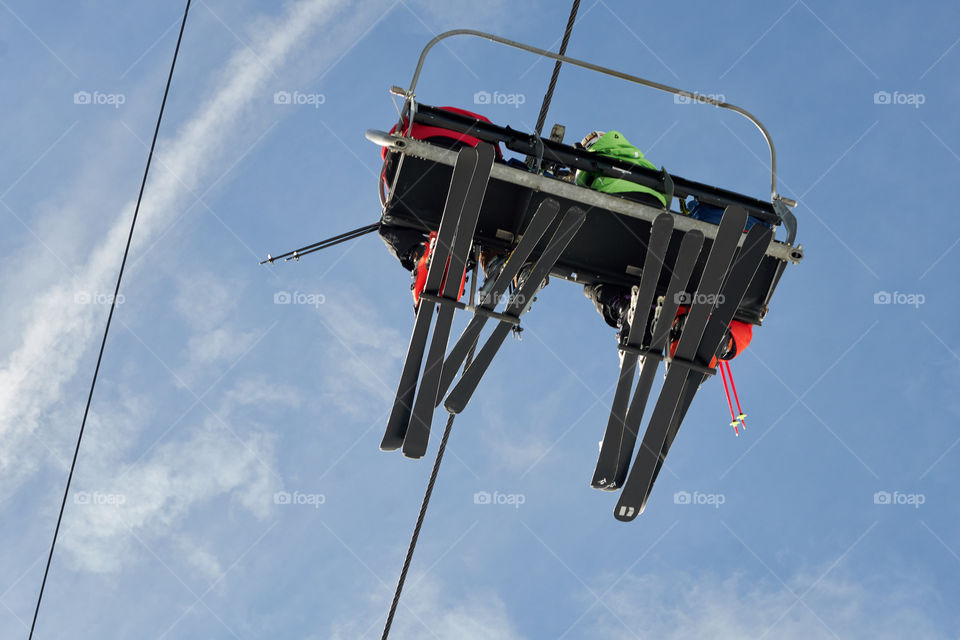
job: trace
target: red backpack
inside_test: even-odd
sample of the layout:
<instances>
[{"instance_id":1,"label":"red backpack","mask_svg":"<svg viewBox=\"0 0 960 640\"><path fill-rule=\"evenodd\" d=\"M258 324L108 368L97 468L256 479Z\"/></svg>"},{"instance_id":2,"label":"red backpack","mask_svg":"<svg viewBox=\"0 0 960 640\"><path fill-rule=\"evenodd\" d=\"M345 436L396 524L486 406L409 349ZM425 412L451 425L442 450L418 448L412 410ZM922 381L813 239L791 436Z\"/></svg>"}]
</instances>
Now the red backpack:
<instances>
[{"instance_id":1,"label":"red backpack","mask_svg":"<svg viewBox=\"0 0 960 640\"><path fill-rule=\"evenodd\" d=\"M412 138L419 140L428 140L439 138L461 142L470 146L475 147L481 140L473 136L448 129L413 122ZM443 110L473 118L484 122L491 123L489 119L479 114L455 107L438 107ZM504 159L498 143L495 147L495 153L498 160ZM399 125L395 125L390 129L391 134L397 134ZM404 118L402 126L404 133L408 126L408 119ZM381 157L386 160L387 150L385 146L381 151Z\"/></svg>"}]
</instances>

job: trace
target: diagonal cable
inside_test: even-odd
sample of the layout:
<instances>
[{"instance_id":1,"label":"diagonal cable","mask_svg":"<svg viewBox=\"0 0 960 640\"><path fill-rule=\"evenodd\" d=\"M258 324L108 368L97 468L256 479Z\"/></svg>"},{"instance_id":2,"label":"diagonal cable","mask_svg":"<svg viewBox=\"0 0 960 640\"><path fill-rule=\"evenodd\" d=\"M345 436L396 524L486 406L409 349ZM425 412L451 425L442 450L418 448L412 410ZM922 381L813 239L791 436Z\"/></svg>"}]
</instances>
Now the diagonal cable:
<instances>
[{"instance_id":1,"label":"diagonal cable","mask_svg":"<svg viewBox=\"0 0 960 640\"><path fill-rule=\"evenodd\" d=\"M92 400L113 316L128 255L158 136L164 110L169 92L190 6L191 0L187 0L180 29L157 120L137 201L116 282L115 289L98 355L68 476L38 596L28 638L32 640L62 520Z\"/></svg>"}]
</instances>

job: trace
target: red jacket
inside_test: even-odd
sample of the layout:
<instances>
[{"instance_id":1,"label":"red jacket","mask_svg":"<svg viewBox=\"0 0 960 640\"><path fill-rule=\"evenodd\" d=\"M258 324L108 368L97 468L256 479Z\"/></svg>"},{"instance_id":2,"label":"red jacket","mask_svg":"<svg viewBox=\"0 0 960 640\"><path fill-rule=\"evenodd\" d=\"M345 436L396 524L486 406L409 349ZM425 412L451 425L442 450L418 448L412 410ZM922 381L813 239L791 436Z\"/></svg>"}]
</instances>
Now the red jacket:
<instances>
[{"instance_id":1,"label":"red jacket","mask_svg":"<svg viewBox=\"0 0 960 640\"><path fill-rule=\"evenodd\" d=\"M752 339L752 333L753 325L736 320L733 320L730 326L730 341L722 351L732 351L733 355L727 359L732 359L741 354L749 345ZM678 308L677 320L689 311L689 307L684 305ZM670 354L673 358L677 346L678 340L673 340L670 346ZM714 357L709 365L712 368L716 367L718 358Z\"/></svg>"}]
</instances>

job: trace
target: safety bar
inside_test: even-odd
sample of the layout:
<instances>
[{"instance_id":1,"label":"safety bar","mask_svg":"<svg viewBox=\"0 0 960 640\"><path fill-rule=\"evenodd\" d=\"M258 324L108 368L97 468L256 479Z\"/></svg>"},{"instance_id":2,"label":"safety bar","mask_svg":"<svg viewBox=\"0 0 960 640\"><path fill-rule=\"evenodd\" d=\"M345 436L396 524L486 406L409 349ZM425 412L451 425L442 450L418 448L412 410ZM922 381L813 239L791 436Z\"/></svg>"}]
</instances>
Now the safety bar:
<instances>
[{"instance_id":1,"label":"safety bar","mask_svg":"<svg viewBox=\"0 0 960 640\"><path fill-rule=\"evenodd\" d=\"M781 200L789 206L796 206L796 202L781 196L777 193L776 162L776 151L771 135L764 125L754 116L743 108L695 92L691 92L584 61L555 53L495 35L471 29L455 29L439 34L427 43L420 55L407 95L408 100L412 100L428 52L439 42L450 37L460 35L473 36L556 60L668 93L685 97L697 102L705 103L735 112L750 120L761 132L769 146L771 167L771 202Z\"/></svg>"}]
</instances>

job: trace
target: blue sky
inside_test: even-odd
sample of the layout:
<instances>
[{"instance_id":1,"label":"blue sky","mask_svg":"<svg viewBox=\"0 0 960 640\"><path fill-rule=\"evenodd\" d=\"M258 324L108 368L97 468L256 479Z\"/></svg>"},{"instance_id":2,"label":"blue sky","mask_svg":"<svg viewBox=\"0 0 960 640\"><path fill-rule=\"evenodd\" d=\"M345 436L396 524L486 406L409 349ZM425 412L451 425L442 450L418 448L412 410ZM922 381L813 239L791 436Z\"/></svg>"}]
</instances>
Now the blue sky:
<instances>
[{"instance_id":1,"label":"blue sky","mask_svg":"<svg viewBox=\"0 0 960 640\"><path fill-rule=\"evenodd\" d=\"M801 201L796 211L807 259L787 271L762 330L733 366L750 427L739 439L730 434L721 384L711 379L696 398L645 514L627 526L611 517L616 497L588 488L616 377L614 338L576 286L557 282L541 293L521 342L508 341L453 434L392 636L396 638L952 638L960 634L960 532L953 481L960 470L956 273L960 236L950 190L960 165L957 74L960 70L960 7L944 2L643 3L585 0L568 54L740 104L765 122L777 144L781 193ZM470 26L555 50L566 19L568 3L410 0L251 2L203 0L191 12L153 167L38 626L38 638L378 638L431 464L377 451L412 324L407 276L373 236L291 263L260 268L257 259L377 220L378 149L363 138L367 128L388 129L397 116L388 87L408 84L422 44L443 29ZM180 3L59 3L1 0L0 5L0 133L7 144L0 160L0 513L0 637L25 638L112 289L182 10ZM766 198L770 175L764 142L752 125L734 115L565 67L547 123L565 123L569 140L595 129L617 129L675 174ZM552 66L527 55L460 38L433 50L417 94L423 102L476 108L499 123L530 131ZM523 104L473 105L478 90L513 95ZM474 504L480 490L514 496L518 506ZM720 506L676 503L682 491L723 498ZM276 91L300 92L313 104L274 104ZM273 304L281 291L311 304ZM281 491L301 504L276 504Z\"/></svg>"}]
</instances>

